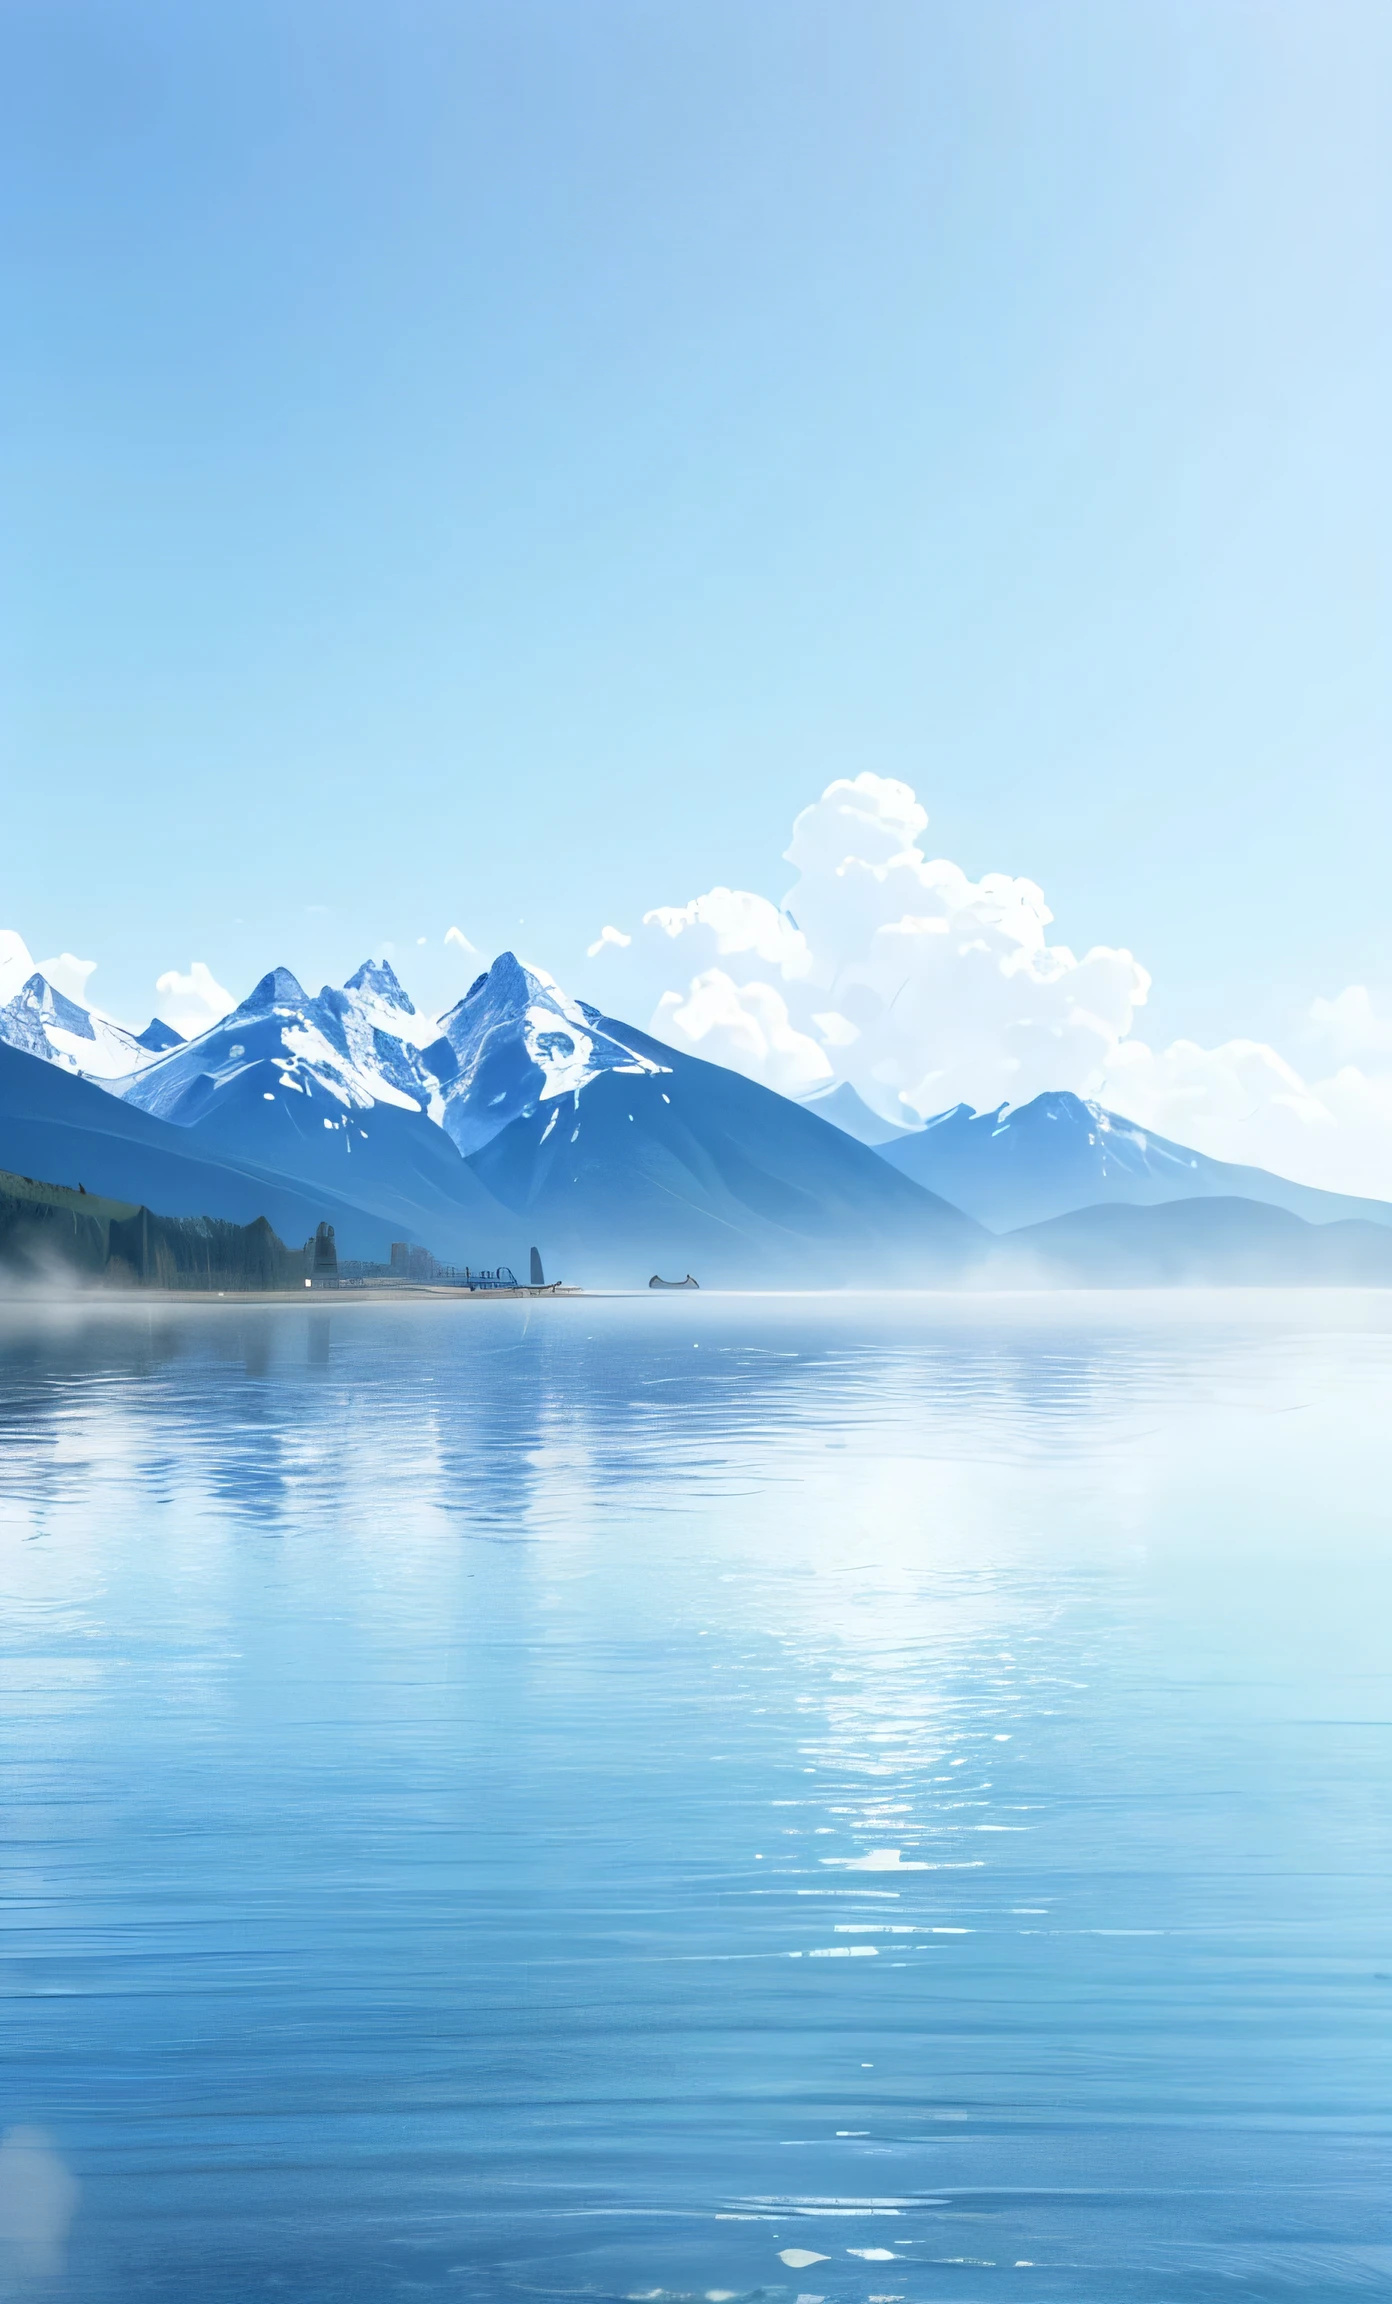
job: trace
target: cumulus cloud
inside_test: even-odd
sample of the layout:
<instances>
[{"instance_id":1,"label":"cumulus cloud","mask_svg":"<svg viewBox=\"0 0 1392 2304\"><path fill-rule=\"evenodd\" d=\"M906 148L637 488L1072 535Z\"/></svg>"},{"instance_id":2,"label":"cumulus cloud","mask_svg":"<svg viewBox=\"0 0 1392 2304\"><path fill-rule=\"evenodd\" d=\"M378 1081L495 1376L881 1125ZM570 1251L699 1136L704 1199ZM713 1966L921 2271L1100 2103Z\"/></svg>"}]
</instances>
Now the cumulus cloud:
<instances>
[{"instance_id":1,"label":"cumulus cloud","mask_svg":"<svg viewBox=\"0 0 1392 2304\"><path fill-rule=\"evenodd\" d=\"M1120 1044L1100 1089L1101 1099L1140 1123L1220 1159L1264 1167L1325 1188L1378 1198L1392 1198L1392 1019L1379 1018L1362 987L1349 987L1335 999L1313 1001L1301 1022L1300 1037L1315 1053L1308 1078L1272 1047L1241 1038L1207 1049L1184 1039L1159 1052L1134 1039ZM1362 1065L1338 1061L1350 1015L1365 1017Z\"/></svg>"},{"instance_id":2,"label":"cumulus cloud","mask_svg":"<svg viewBox=\"0 0 1392 2304\"><path fill-rule=\"evenodd\" d=\"M236 1004L234 996L218 983L205 962L195 960L186 974L170 969L156 979L156 992L163 997L161 1012L165 1021L186 1038L193 1038L221 1020Z\"/></svg>"},{"instance_id":3,"label":"cumulus cloud","mask_svg":"<svg viewBox=\"0 0 1392 2304\"><path fill-rule=\"evenodd\" d=\"M720 886L684 905L647 912L634 939L630 979L648 995L653 1029L794 1095L846 1079L875 1111L909 1125L962 1100L979 1106L1025 1100L1049 1086L1088 1090L1146 994L1149 979L1130 953L1097 946L1080 956L1047 938L1052 916L1036 884L994 873L974 882L955 863L926 857L918 842L928 818L906 784L867 774L835 783L797 819L786 855L797 876L783 903Z\"/></svg>"},{"instance_id":4,"label":"cumulus cloud","mask_svg":"<svg viewBox=\"0 0 1392 2304\"><path fill-rule=\"evenodd\" d=\"M1308 1013L1308 1033L1337 1065L1362 1057L1392 1057L1392 1016L1379 1016L1367 987L1357 985L1346 987L1335 999L1315 998Z\"/></svg>"},{"instance_id":5,"label":"cumulus cloud","mask_svg":"<svg viewBox=\"0 0 1392 2304\"><path fill-rule=\"evenodd\" d=\"M607 927L588 952L602 963L604 1005L647 1019L656 1035L800 1098L847 1081L879 1115L911 1126L961 1102L982 1110L1025 1103L1044 1090L1070 1089L1217 1157L1266 1165L1344 1190L1392 1194L1392 1026L1360 986L1312 1003L1301 1032L1315 1054L1313 1082L1273 1048L1242 1039L1209 1050L1187 1040L1156 1051L1136 1031L1151 978L1129 949L1098 945L1081 950L1050 937L1054 919L1040 887L1028 879L988 872L978 879L921 845L929 818L907 784L869 774L835 781L796 821L785 857L796 877L781 904L727 886L647 913L629 938Z\"/></svg>"},{"instance_id":6,"label":"cumulus cloud","mask_svg":"<svg viewBox=\"0 0 1392 2304\"><path fill-rule=\"evenodd\" d=\"M87 981L98 964L93 960L83 960L68 952L64 952L56 957L40 961L39 969L46 979L68 998L80 1002L84 1001Z\"/></svg>"},{"instance_id":7,"label":"cumulus cloud","mask_svg":"<svg viewBox=\"0 0 1392 2304\"><path fill-rule=\"evenodd\" d=\"M0 932L0 1006L14 996L26 980L36 972L40 973L65 996L76 1001L84 1000L86 982L98 964L67 952L35 963L22 936L11 929Z\"/></svg>"},{"instance_id":8,"label":"cumulus cloud","mask_svg":"<svg viewBox=\"0 0 1392 2304\"><path fill-rule=\"evenodd\" d=\"M833 1068L821 1049L792 1026L786 1003L775 988L762 982L739 985L721 969L712 968L695 977L685 995L670 990L661 996L650 1028L670 1045L685 1046L715 1062L744 1072L786 1095L798 1097L833 1082Z\"/></svg>"}]
</instances>

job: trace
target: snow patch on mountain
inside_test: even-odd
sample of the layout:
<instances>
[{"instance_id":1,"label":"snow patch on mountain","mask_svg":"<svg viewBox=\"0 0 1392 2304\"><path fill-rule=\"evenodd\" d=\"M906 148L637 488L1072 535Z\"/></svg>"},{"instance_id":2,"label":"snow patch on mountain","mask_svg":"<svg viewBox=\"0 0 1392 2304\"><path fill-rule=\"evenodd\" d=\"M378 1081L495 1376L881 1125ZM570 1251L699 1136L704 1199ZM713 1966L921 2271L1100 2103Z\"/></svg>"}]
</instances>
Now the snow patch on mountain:
<instances>
[{"instance_id":1,"label":"snow patch on mountain","mask_svg":"<svg viewBox=\"0 0 1392 2304\"><path fill-rule=\"evenodd\" d=\"M379 962L366 961L345 983L344 992L351 997L354 1014L376 1032L422 1049L438 1037L440 1026L436 1020L419 1013L386 959Z\"/></svg>"}]
</instances>

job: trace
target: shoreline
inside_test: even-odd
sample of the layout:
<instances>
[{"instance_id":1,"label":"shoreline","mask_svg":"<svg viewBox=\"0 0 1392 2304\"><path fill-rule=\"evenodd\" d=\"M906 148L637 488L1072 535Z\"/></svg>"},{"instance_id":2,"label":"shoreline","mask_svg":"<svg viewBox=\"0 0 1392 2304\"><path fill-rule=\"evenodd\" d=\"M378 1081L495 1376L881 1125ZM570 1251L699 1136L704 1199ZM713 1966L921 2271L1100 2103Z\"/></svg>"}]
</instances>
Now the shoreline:
<instances>
[{"instance_id":1,"label":"shoreline","mask_svg":"<svg viewBox=\"0 0 1392 2304\"><path fill-rule=\"evenodd\" d=\"M1103 1306L1142 1298L1174 1309L1218 1300L1251 1304L1292 1299L1315 1302L1331 1299L1370 1305L1392 1297L1392 1287L1375 1284L1251 1282L1047 1287L788 1288L701 1289L704 1301L836 1303L864 1300L893 1305L927 1300L949 1306L1021 1305L1037 1310ZM219 1306L284 1310L297 1307L319 1313L356 1306L480 1302L653 1302L646 1286L585 1289L579 1286L471 1291L426 1283L371 1288L227 1291L93 1288L34 1292L0 1290L0 1314L48 1310L126 1313L141 1309Z\"/></svg>"},{"instance_id":2,"label":"shoreline","mask_svg":"<svg viewBox=\"0 0 1392 2304\"><path fill-rule=\"evenodd\" d=\"M130 1307L152 1304L175 1305L297 1306L316 1309L378 1303L511 1301L574 1298L590 1293L576 1286L477 1290L429 1283L389 1283L367 1287L322 1286L317 1288L227 1290L100 1287L9 1296L0 1291L0 1306L8 1302L29 1305L54 1303Z\"/></svg>"}]
</instances>

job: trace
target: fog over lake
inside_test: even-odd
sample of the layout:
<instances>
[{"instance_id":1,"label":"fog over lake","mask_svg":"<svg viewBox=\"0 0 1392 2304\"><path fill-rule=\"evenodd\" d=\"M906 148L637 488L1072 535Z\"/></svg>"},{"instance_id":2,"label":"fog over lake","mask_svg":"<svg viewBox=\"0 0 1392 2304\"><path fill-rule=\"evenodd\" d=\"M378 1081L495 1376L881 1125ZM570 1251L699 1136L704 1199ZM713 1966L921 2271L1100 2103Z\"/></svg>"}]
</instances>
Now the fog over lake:
<instances>
[{"instance_id":1,"label":"fog over lake","mask_svg":"<svg viewBox=\"0 0 1392 2304\"><path fill-rule=\"evenodd\" d=\"M1392 2276L1385 2210L1392 1983L1389 1679L1392 1299L1379 1293L738 1297L268 1306L91 1305L0 1312L1 1753L7 1819L0 2117L0 2295L109 2304L149 2300L663 2297L1193 2304L1370 2295Z\"/></svg>"}]
</instances>

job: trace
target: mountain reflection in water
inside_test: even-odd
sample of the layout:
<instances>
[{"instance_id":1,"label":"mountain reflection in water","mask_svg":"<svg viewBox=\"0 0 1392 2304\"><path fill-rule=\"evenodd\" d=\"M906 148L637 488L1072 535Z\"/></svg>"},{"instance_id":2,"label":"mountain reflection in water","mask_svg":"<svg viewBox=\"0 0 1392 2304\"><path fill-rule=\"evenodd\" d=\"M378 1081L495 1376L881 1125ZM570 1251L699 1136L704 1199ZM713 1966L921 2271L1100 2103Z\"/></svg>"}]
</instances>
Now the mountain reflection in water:
<instances>
[{"instance_id":1,"label":"mountain reflection in water","mask_svg":"<svg viewBox=\"0 0 1392 2304\"><path fill-rule=\"evenodd\" d=\"M0 1457L7 1863L0 2295L127 2299L649 2296L1161 2300L1362 2295L1392 2274L1383 2210L1389 2017L1387 1543L1392 1306L1383 1297L737 1298L644 1293L641 1301L249 1307L84 1306L0 1316Z\"/></svg>"}]
</instances>

